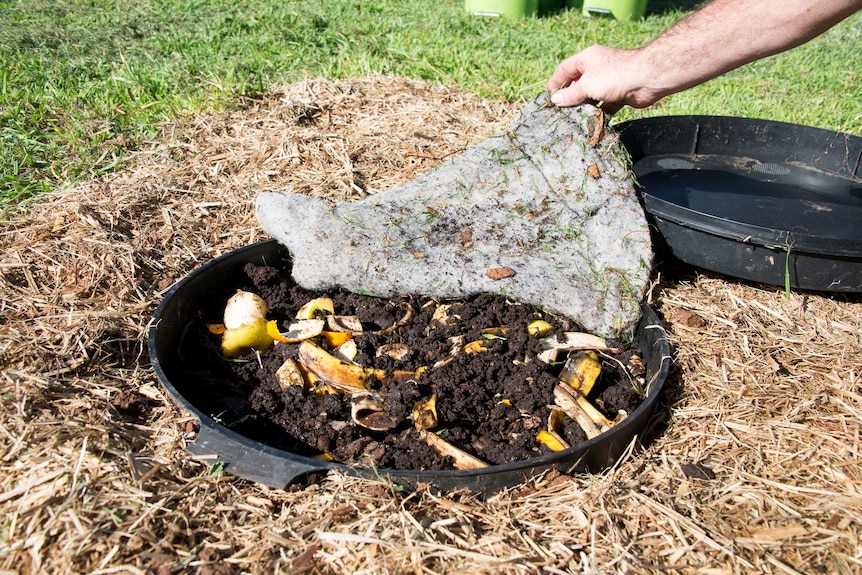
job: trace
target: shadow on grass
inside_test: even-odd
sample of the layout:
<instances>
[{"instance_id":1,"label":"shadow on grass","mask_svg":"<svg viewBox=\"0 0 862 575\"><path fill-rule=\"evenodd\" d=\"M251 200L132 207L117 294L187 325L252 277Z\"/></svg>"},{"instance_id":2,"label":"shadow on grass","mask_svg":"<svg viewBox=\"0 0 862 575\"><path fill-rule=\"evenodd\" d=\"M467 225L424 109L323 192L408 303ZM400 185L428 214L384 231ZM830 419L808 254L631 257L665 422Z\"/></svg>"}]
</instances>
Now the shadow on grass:
<instances>
[{"instance_id":1,"label":"shadow on grass","mask_svg":"<svg viewBox=\"0 0 862 575\"><path fill-rule=\"evenodd\" d=\"M647 15L664 15L671 12L686 11L691 11L705 3L704 0L649 0L647 7Z\"/></svg>"}]
</instances>

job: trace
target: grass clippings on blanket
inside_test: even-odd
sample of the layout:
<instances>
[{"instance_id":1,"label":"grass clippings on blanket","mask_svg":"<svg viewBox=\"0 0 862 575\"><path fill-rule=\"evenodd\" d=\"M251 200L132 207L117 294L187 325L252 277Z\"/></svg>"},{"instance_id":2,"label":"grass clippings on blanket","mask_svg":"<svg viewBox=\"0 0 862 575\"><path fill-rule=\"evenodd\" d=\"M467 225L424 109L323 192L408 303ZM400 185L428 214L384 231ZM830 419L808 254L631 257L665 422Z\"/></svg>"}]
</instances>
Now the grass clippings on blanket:
<instances>
[{"instance_id":1,"label":"grass clippings on blanket","mask_svg":"<svg viewBox=\"0 0 862 575\"><path fill-rule=\"evenodd\" d=\"M651 301L665 319L677 353L655 440L643 451L632 451L607 473L581 476L547 475L482 501L469 493L402 492L391 485L332 474L309 486L276 490L233 477L187 455L183 446L196 433L196 422L169 402L149 365L144 338L147 324L163 292L188 272L217 255L264 238L252 215L255 192L287 188L337 200L358 198L401 184L505 125L515 109L448 89L384 76L339 82L306 81L221 113L164 126L159 138L118 172L79 184L2 221L0 280L0 570L15 573L532 573L691 573L848 573L862 571L862 372L862 304L859 297L797 293L661 268Z\"/></svg>"}]
</instances>

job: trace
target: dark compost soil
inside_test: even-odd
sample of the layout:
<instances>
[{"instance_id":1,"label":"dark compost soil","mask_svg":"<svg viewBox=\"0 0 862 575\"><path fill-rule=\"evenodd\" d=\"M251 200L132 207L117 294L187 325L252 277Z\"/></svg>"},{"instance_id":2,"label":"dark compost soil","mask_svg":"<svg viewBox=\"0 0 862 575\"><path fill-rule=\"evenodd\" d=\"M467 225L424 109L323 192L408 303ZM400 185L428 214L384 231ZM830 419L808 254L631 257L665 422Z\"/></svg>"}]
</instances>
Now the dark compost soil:
<instances>
[{"instance_id":1,"label":"dark compost soil","mask_svg":"<svg viewBox=\"0 0 862 575\"><path fill-rule=\"evenodd\" d=\"M581 330L572 321L491 294L441 303L421 296L386 299L338 291L310 292L295 285L288 270L249 264L243 269L248 278L247 290L259 294L269 305L268 319L275 319L284 332L302 305L317 297L327 296L333 299L336 315L359 316L364 332L353 336L358 348L355 364L387 370L415 370L450 357L454 338L462 335L464 343L480 340L488 351L474 354L459 353L445 366L428 369L417 378L398 383L370 380L371 391L387 400L387 415L400 423L391 431L371 431L351 421L351 397L346 394L318 394L295 385L282 388L274 374L287 358L297 357L299 344L276 344L265 352L230 360L221 356L220 337L210 332L206 326L221 322L226 298L220 297L204 304L199 322L188 327L178 350L183 367L180 376L197 383L185 397L216 421L253 440L308 457L325 455L343 463L386 469L417 470L451 470L452 459L439 455L415 430L411 416L415 404L436 394L439 423L432 431L450 443L492 465L517 461L550 452L536 441L537 432L546 428L563 360L551 365L535 359L542 349L538 339L527 334L527 325L538 318L548 321L557 333ZM609 344L620 352L602 356L603 372L589 399L611 420L622 410L629 413L643 400L638 383L643 373L638 350L618 340ZM586 440L585 433L568 417L560 434L571 446ZM407 355L398 360L376 354L379 347L391 343L407 344ZM411 320L388 335L372 333L391 326L405 315L405 303L414 309ZM431 319L440 303L451 304L446 325ZM485 329L505 326L505 333L487 334ZM331 351L320 336L313 341Z\"/></svg>"}]
</instances>

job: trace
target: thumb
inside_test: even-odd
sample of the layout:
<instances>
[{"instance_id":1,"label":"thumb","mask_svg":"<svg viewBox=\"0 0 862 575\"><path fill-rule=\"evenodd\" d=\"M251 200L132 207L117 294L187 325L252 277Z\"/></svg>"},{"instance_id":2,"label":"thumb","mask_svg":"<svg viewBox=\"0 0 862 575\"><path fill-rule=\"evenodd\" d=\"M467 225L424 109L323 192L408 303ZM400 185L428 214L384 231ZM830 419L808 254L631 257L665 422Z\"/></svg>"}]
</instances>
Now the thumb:
<instances>
[{"instance_id":1,"label":"thumb","mask_svg":"<svg viewBox=\"0 0 862 575\"><path fill-rule=\"evenodd\" d=\"M588 97L581 88L578 82L574 82L567 87L559 90L558 90L551 95L551 102L560 107L568 107L582 104L589 99Z\"/></svg>"}]
</instances>

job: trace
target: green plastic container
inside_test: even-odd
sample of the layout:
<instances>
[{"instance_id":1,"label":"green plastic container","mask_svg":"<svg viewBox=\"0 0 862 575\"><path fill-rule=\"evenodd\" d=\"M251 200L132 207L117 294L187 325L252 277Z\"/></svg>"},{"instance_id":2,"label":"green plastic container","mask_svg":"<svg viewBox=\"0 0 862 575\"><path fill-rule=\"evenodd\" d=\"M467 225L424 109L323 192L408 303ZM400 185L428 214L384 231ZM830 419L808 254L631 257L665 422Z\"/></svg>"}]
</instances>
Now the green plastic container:
<instances>
[{"instance_id":1,"label":"green plastic container","mask_svg":"<svg viewBox=\"0 0 862 575\"><path fill-rule=\"evenodd\" d=\"M583 13L586 15L593 15L610 16L618 20L639 20L644 18L646 11L648 0L583 0Z\"/></svg>"},{"instance_id":2,"label":"green plastic container","mask_svg":"<svg viewBox=\"0 0 862 575\"><path fill-rule=\"evenodd\" d=\"M537 16L539 0L465 0L465 8L468 13L478 16L518 18Z\"/></svg>"}]
</instances>

